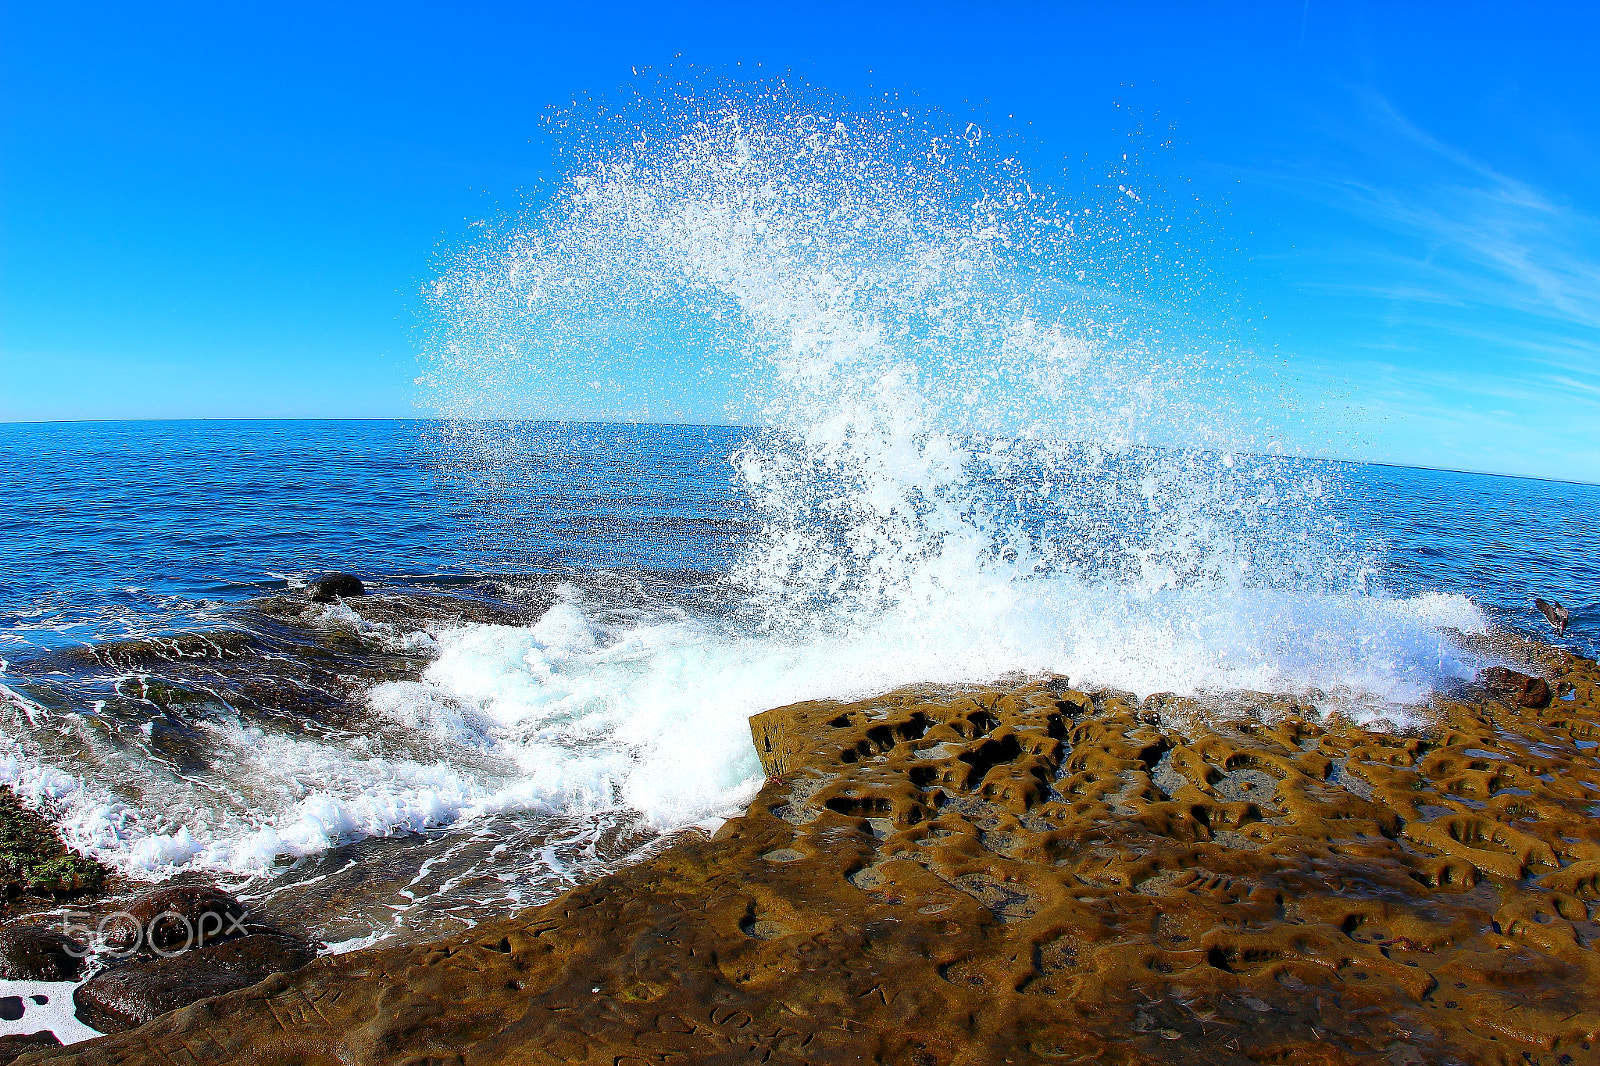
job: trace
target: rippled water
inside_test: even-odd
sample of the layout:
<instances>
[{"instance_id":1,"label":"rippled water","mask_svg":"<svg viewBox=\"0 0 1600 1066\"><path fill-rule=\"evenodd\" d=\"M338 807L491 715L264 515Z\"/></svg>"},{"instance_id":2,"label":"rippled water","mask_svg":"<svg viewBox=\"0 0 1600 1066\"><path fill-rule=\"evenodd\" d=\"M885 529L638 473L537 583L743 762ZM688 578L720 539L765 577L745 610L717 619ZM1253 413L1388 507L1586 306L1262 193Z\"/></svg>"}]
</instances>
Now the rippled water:
<instances>
[{"instance_id":1,"label":"rippled water","mask_svg":"<svg viewBox=\"0 0 1600 1066\"><path fill-rule=\"evenodd\" d=\"M754 518L735 490L728 458L752 433L738 428L547 424L512 435L501 463L455 454L445 424L422 421L190 422L0 424L0 491L7 517L0 567L0 655L203 625L232 603L289 589L322 570L351 569L385 587L449 587L492 575L535 573L577 576L609 568L663 575L686 584L727 570ZM1600 486L1376 465L1328 463L1328 476L1344 488L1333 504L1340 519L1380 560L1377 578L1395 592L1464 594L1503 624L1554 640L1531 606L1534 596L1565 602L1574 614L1567 644L1593 655L1600 645Z\"/></svg>"},{"instance_id":2,"label":"rippled water","mask_svg":"<svg viewBox=\"0 0 1600 1066\"><path fill-rule=\"evenodd\" d=\"M321 570L352 569L384 586L447 587L489 574L585 572L607 567L709 572L725 566L741 522L725 461L742 434L733 428L555 425L518 439L502 462L487 464L480 454L453 463L448 426L411 421L188 422L0 424L0 491L7 517L0 568L0 658L44 648L200 625L229 603L290 588Z\"/></svg>"}]
</instances>

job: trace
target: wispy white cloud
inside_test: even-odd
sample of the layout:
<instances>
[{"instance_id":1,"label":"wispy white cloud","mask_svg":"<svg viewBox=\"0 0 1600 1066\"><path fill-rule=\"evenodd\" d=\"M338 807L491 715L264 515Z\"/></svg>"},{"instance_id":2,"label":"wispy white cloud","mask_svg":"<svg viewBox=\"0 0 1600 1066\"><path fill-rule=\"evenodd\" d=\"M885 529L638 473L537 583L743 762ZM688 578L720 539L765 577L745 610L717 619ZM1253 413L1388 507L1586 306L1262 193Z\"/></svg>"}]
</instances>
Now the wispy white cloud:
<instances>
[{"instance_id":1,"label":"wispy white cloud","mask_svg":"<svg viewBox=\"0 0 1600 1066\"><path fill-rule=\"evenodd\" d=\"M1295 369L1308 400L1331 452L1354 451L1373 458L1600 481L1600 212L1587 184L1551 190L1431 134L1378 93L1361 90L1338 124L1321 130L1322 149L1236 175L1287 197L1291 250L1283 247L1273 257L1285 280L1310 299L1298 310L1299 331L1281 342L1301 353Z\"/></svg>"},{"instance_id":2,"label":"wispy white cloud","mask_svg":"<svg viewBox=\"0 0 1600 1066\"><path fill-rule=\"evenodd\" d=\"M1535 316L1586 331L1600 330L1600 217L1583 207L1495 169L1416 126L1379 93L1361 93L1367 123L1346 147L1355 155L1385 154L1387 166L1363 167L1366 171L1398 170L1394 181L1359 180L1334 168L1294 174L1294 180L1369 224L1412 239L1412 245L1367 249L1369 265L1404 268L1404 281L1379 276L1369 286L1372 295L1421 303L1474 303ZM1593 337L1590 349L1600 356L1600 337Z\"/></svg>"}]
</instances>

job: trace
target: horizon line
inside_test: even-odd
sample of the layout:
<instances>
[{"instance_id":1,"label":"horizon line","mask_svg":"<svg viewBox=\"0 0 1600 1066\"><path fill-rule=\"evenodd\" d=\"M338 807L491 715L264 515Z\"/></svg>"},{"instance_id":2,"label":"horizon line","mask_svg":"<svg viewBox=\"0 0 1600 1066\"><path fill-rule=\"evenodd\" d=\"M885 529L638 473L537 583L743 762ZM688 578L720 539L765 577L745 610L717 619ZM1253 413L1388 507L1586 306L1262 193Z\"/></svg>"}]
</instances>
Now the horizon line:
<instances>
[{"instance_id":1,"label":"horizon line","mask_svg":"<svg viewBox=\"0 0 1600 1066\"><path fill-rule=\"evenodd\" d=\"M558 425L673 426L688 428L719 428L757 430L769 427L751 424L727 422L655 422L636 420L523 418L486 418L458 419L436 416L209 416L158 418L0 419L0 426L82 425L203 422L412 422L526 423ZM1351 466L1373 466L1395 469L1509 478L1588 487L1600 487L1600 482L1539 475L1468 469L1372 459L1366 460L1294 454L1237 451L1232 453L1254 457L1332 463ZM1214 448L1194 448L1193 451L1223 453Z\"/></svg>"}]
</instances>

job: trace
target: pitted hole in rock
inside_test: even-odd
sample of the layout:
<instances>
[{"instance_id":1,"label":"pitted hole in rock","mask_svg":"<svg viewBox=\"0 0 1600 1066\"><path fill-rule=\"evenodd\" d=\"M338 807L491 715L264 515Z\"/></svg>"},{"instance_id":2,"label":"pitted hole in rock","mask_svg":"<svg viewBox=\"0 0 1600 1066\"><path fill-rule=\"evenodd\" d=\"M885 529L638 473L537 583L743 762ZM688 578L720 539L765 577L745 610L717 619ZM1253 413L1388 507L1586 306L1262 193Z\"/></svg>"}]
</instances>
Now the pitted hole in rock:
<instances>
[{"instance_id":1,"label":"pitted hole in rock","mask_svg":"<svg viewBox=\"0 0 1600 1066\"><path fill-rule=\"evenodd\" d=\"M1472 818L1451 818L1447 824L1447 831L1450 838L1467 847L1479 850L1511 854L1512 850L1496 838L1498 826L1493 822L1484 819Z\"/></svg>"},{"instance_id":2,"label":"pitted hole in rock","mask_svg":"<svg viewBox=\"0 0 1600 1066\"><path fill-rule=\"evenodd\" d=\"M988 710L980 710L967 714L964 719L957 719L950 722L950 726L964 738L975 739L986 737L1001 725L1000 720Z\"/></svg>"},{"instance_id":3,"label":"pitted hole in rock","mask_svg":"<svg viewBox=\"0 0 1600 1066\"><path fill-rule=\"evenodd\" d=\"M1172 748L1172 743L1164 737L1141 749L1136 756L1139 762L1143 764L1147 772L1153 769Z\"/></svg>"},{"instance_id":4,"label":"pitted hole in rock","mask_svg":"<svg viewBox=\"0 0 1600 1066\"><path fill-rule=\"evenodd\" d=\"M1261 846L1261 842L1254 840L1240 832L1228 830L1213 830L1212 835L1212 842L1219 846L1232 850L1258 850Z\"/></svg>"},{"instance_id":5,"label":"pitted hole in rock","mask_svg":"<svg viewBox=\"0 0 1600 1066\"><path fill-rule=\"evenodd\" d=\"M1247 752L1239 752L1231 755L1224 761L1223 770L1228 773L1244 770L1257 771L1280 780L1284 775L1284 771L1274 763Z\"/></svg>"},{"instance_id":6,"label":"pitted hole in rock","mask_svg":"<svg viewBox=\"0 0 1600 1066\"><path fill-rule=\"evenodd\" d=\"M974 960L964 959L951 963L940 965L937 970L938 976L948 983L967 986L979 990L989 990L993 985L988 975L984 973L979 963Z\"/></svg>"},{"instance_id":7,"label":"pitted hole in rock","mask_svg":"<svg viewBox=\"0 0 1600 1066\"><path fill-rule=\"evenodd\" d=\"M1291 953L1277 949L1254 947L1235 953L1233 963L1237 972L1247 973L1291 958Z\"/></svg>"},{"instance_id":8,"label":"pitted hole in rock","mask_svg":"<svg viewBox=\"0 0 1600 1066\"><path fill-rule=\"evenodd\" d=\"M1163 799L1170 800L1182 788L1188 784L1187 778L1173 766L1175 749L1167 751L1150 772L1151 781L1161 791Z\"/></svg>"},{"instance_id":9,"label":"pitted hole in rock","mask_svg":"<svg viewBox=\"0 0 1600 1066\"><path fill-rule=\"evenodd\" d=\"M1024 753L1016 734L1008 734L1002 739L988 739L976 749L960 756L961 760L969 764L971 768L964 786L969 789L976 787L994 766L1015 761Z\"/></svg>"},{"instance_id":10,"label":"pitted hole in rock","mask_svg":"<svg viewBox=\"0 0 1600 1066\"><path fill-rule=\"evenodd\" d=\"M1370 802L1373 796L1373 786L1365 780L1350 773L1347 767L1350 760L1346 758L1332 762L1328 779L1360 798Z\"/></svg>"},{"instance_id":11,"label":"pitted hole in rock","mask_svg":"<svg viewBox=\"0 0 1600 1066\"><path fill-rule=\"evenodd\" d=\"M867 892L875 892L883 888L886 879L880 871L874 866L866 866L847 873L846 880L857 888Z\"/></svg>"},{"instance_id":12,"label":"pitted hole in rock","mask_svg":"<svg viewBox=\"0 0 1600 1066\"><path fill-rule=\"evenodd\" d=\"M872 796L861 797L837 796L826 801L825 806L836 813L850 817L880 817L890 814L892 810L892 804L887 798Z\"/></svg>"},{"instance_id":13,"label":"pitted hole in rock","mask_svg":"<svg viewBox=\"0 0 1600 1066\"><path fill-rule=\"evenodd\" d=\"M1261 770L1252 768L1231 769L1212 785L1216 791L1228 802L1246 802L1275 806L1277 779Z\"/></svg>"},{"instance_id":14,"label":"pitted hole in rock","mask_svg":"<svg viewBox=\"0 0 1600 1066\"><path fill-rule=\"evenodd\" d=\"M1007 923L1025 920L1038 913L1039 903L1025 887L1019 884L1001 881L993 877L975 873L954 877L950 883L972 896L987 908L1003 923Z\"/></svg>"},{"instance_id":15,"label":"pitted hole in rock","mask_svg":"<svg viewBox=\"0 0 1600 1066\"><path fill-rule=\"evenodd\" d=\"M862 759L885 756L900 744L917 741L923 738L935 723L923 712L916 712L907 720L896 723L884 723L869 728L853 747L841 750L840 760L847 763L855 763ZM843 722L846 727L850 724L847 716L840 715L832 724Z\"/></svg>"},{"instance_id":16,"label":"pitted hole in rock","mask_svg":"<svg viewBox=\"0 0 1600 1066\"><path fill-rule=\"evenodd\" d=\"M1073 968L1076 963L1076 953L1070 941L1063 936L1051 940L1035 944L1032 955L1034 968L1040 976L1048 977Z\"/></svg>"},{"instance_id":17,"label":"pitted hole in rock","mask_svg":"<svg viewBox=\"0 0 1600 1066\"><path fill-rule=\"evenodd\" d=\"M767 941L776 940L791 935L792 931L781 923L759 916L752 906L740 923L740 929L744 934L752 939Z\"/></svg>"},{"instance_id":18,"label":"pitted hole in rock","mask_svg":"<svg viewBox=\"0 0 1600 1066\"><path fill-rule=\"evenodd\" d=\"M848 728L851 724L849 716L841 714L833 719L828 723L831 728Z\"/></svg>"}]
</instances>

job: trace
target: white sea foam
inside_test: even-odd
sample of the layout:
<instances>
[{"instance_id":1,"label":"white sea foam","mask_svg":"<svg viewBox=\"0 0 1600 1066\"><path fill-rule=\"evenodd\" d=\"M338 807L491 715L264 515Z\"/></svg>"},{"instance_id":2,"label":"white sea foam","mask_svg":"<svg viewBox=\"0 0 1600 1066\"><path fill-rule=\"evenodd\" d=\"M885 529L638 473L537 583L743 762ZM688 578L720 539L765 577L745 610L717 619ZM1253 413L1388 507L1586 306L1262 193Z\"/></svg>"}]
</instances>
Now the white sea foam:
<instances>
[{"instance_id":1,"label":"white sea foam","mask_svg":"<svg viewBox=\"0 0 1600 1066\"><path fill-rule=\"evenodd\" d=\"M81 1022L76 1016L73 1001L73 992L81 982L55 982L0 979L0 997L19 997L23 1006L22 1016L15 1020L0 1020L0 1036L36 1034L42 1032L53 1032L63 1044L71 1044L103 1035Z\"/></svg>"}]
</instances>

